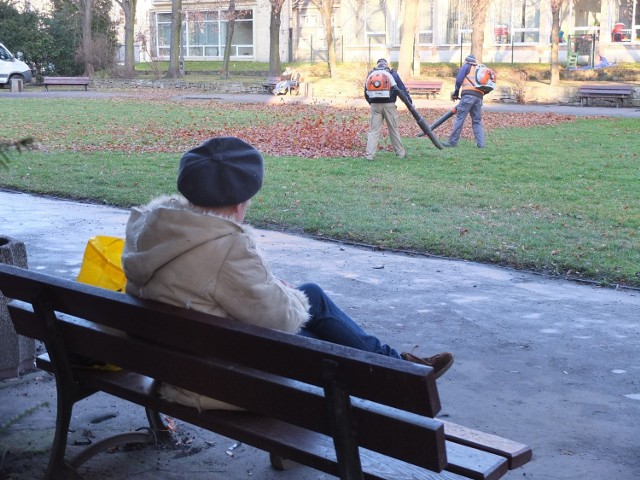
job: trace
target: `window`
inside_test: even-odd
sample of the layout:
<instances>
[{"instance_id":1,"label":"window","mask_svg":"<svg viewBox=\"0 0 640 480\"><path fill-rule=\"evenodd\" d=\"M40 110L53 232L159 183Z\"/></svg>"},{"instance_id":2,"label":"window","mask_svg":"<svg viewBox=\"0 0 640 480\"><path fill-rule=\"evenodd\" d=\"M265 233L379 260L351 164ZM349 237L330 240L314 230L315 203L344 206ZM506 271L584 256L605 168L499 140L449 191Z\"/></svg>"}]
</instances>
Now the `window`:
<instances>
[{"instance_id":1,"label":"window","mask_svg":"<svg viewBox=\"0 0 640 480\"><path fill-rule=\"evenodd\" d=\"M493 37L492 39L494 44L499 45L507 44L511 43L511 0L495 0L492 4L492 11L491 18L493 18L493 22L492 27Z\"/></svg>"},{"instance_id":2,"label":"window","mask_svg":"<svg viewBox=\"0 0 640 480\"><path fill-rule=\"evenodd\" d=\"M633 7L634 13L633 12L634 23L632 29L632 39L635 39L635 41L640 41L640 0L636 0Z\"/></svg>"},{"instance_id":3,"label":"window","mask_svg":"<svg viewBox=\"0 0 640 480\"><path fill-rule=\"evenodd\" d=\"M628 42L640 40L640 0L622 0L616 5L617 9L617 16L612 17L612 39L614 41ZM615 36L613 32L616 28L616 24L623 24L618 27L621 31Z\"/></svg>"},{"instance_id":4,"label":"window","mask_svg":"<svg viewBox=\"0 0 640 480\"><path fill-rule=\"evenodd\" d=\"M440 15L440 30L443 36L442 41L443 44L451 44L456 45L465 44L469 44L471 40L471 7L467 0L452 0L448 1L440 1L439 5L447 15Z\"/></svg>"},{"instance_id":5,"label":"window","mask_svg":"<svg viewBox=\"0 0 640 480\"><path fill-rule=\"evenodd\" d=\"M9 54L7 50L0 46L0 60L4 60L7 61L11 59L11 55Z\"/></svg>"},{"instance_id":6,"label":"window","mask_svg":"<svg viewBox=\"0 0 640 480\"><path fill-rule=\"evenodd\" d=\"M341 4L344 8L343 12L347 12L347 17L342 19L342 32L344 36L345 45L349 45L353 46L366 44L366 14L365 9L362 8L362 3L357 0L353 0L348 3L343 0Z\"/></svg>"},{"instance_id":7,"label":"window","mask_svg":"<svg viewBox=\"0 0 640 480\"><path fill-rule=\"evenodd\" d=\"M157 46L158 56L169 56L171 33L171 13L156 13L157 35Z\"/></svg>"},{"instance_id":8,"label":"window","mask_svg":"<svg viewBox=\"0 0 640 480\"><path fill-rule=\"evenodd\" d=\"M226 9L217 11L186 11L183 17L182 38L182 54L190 58L207 57L223 57L227 30ZM234 32L231 44L231 57L254 56L253 33L253 10L239 10L235 12ZM156 13L158 56L169 56L171 35L171 13Z\"/></svg>"},{"instance_id":9,"label":"window","mask_svg":"<svg viewBox=\"0 0 640 480\"><path fill-rule=\"evenodd\" d=\"M382 43L384 43L384 37L386 37L386 2L383 0L365 0L365 5L366 13L365 18L367 37L377 37L375 38L383 37Z\"/></svg>"},{"instance_id":10,"label":"window","mask_svg":"<svg viewBox=\"0 0 640 480\"><path fill-rule=\"evenodd\" d=\"M535 0L514 0L512 8L513 15L512 36L514 43L538 43L540 39L539 26L540 28L540 13L539 2Z\"/></svg>"},{"instance_id":11,"label":"window","mask_svg":"<svg viewBox=\"0 0 640 480\"><path fill-rule=\"evenodd\" d=\"M577 35L590 33L599 34L600 26L600 20L601 4L600 0L576 0L574 7L574 24L573 33Z\"/></svg>"},{"instance_id":12,"label":"window","mask_svg":"<svg viewBox=\"0 0 640 480\"><path fill-rule=\"evenodd\" d=\"M431 45L434 43L433 34L433 2L429 2L427 7L419 8L418 29L418 43L421 45Z\"/></svg>"},{"instance_id":13,"label":"window","mask_svg":"<svg viewBox=\"0 0 640 480\"><path fill-rule=\"evenodd\" d=\"M319 25L318 18L319 17L315 14L307 14L302 16L302 26L305 27L315 27Z\"/></svg>"}]
</instances>

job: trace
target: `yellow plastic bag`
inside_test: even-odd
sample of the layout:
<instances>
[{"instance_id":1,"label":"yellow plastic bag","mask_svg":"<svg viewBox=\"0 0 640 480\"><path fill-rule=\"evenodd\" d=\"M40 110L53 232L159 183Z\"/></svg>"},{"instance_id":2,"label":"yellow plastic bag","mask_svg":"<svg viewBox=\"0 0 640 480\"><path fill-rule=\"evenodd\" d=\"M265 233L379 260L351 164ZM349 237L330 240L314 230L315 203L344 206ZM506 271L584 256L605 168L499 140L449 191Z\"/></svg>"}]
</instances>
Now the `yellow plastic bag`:
<instances>
[{"instance_id":1,"label":"yellow plastic bag","mask_svg":"<svg viewBox=\"0 0 640 480\"><path fill-rule=\"evenodd\" d=\"M125 242L122 238L106 236L97 236L90 238L86 246L80 271L76 281L123 293L126 285L126 278L122 267L121 258ZM75 354L70 354L70 360L73 366L115 372L123 370L118 366L98 361L91 358Z\"/></svg>"},{"instance_id":2,"label":"yellow plastic bag","mask_svg":"<svg viewBox=\"0 0 640 480\"><path fill-rule=\"evenodd\" d=\"M104 236L97 236L90 238L86 246L80 271L76 281L116 291L124 292L126 284L126 278L122 266L121 258L124 246L124 239L116 237Z\"/></svg>"}]
</instances>

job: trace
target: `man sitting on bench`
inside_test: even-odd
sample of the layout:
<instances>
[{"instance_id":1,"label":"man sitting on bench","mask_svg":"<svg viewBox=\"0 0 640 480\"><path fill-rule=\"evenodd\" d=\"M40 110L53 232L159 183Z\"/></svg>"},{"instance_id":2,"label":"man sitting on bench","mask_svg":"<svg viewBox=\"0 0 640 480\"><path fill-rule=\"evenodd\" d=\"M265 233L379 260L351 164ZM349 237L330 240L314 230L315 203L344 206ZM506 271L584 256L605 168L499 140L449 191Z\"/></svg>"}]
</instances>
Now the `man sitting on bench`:
<instances>
[{"instance_id":1,"label":"man sitting on bench","mask_svg":"<svg viewBox=\"0 0 640 480\"><path fill-rule=\"evenodd\" d=\"M278 95L285 94L289 91L292 86L292 82L294 74L294 72L290 66L287 66L281 76L281 80L276 85L273 92L274 95Z\"/></svg>"},{"instance_id":2,"label":"man sitting on bench","mask_svg":"<svg viewBox=\"0 0 640 480\"><path fill-rule=\"evenodd\" d=\"M409 353L401 353L366 332L332 301L318 285L309 282L296 288L285 281L275 277L257 249L252 228L243 223L252 198L262 187L264 169L262 156L253 146L236 137L217 137L207 141L182 155L179 166L177 187L182 196L163 197L153 201L146 206L133 209L126 227L126 241L122 258L127 281L126 292L137 297L159 301L253 324L319 339L433 367L437 379L453 364L453 355L447 351L424 359ZM168 399L182 402L177 391L176 397Z\"/></svg>"}]
</instances>

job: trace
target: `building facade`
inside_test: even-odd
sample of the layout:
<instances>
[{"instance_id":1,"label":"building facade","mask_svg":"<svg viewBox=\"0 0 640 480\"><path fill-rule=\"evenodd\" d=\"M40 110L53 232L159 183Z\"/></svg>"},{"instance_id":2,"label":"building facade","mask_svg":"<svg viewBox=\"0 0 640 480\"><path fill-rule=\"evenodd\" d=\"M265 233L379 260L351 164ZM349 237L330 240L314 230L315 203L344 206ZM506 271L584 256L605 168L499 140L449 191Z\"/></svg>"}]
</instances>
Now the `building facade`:
<instances>
[{"instance_id":1,"label":"building facade","mask_svg":"<svg viewBox=\"0 0 640 480\"><path fill-rule=\"evenodd\" d=\"M611 63L640 61L640 0L565 0L560 13L561 40L560 47L560 62L568 61L568 53L591 41L591 58L585 59L596 63L601 55ZM483 60L488 63L532 62L549 63L551 55L551 0L491 0L487 16ZM332 21L338 61L370 63L378 57L397 59L400 46L404 7L403 0L335 0ZM415 46L420 62L456 62L471 50L471 17L468 0L420 0L418 24ZM312 0L285 0L281 18L280 41L280 57L282 61L326 61L327 51L322 17ZM226 36L226 2L188 2L184 1L183 54L186 59L221 60ZM239 13L231 46L233 60L251 60L265 62L269 61L269 32L270 4L268 0L250 0L235 7ZM171 2L147 0L139 5L139 17L147 22L152 54L164 60L168 55Z\"/></svg>"},{"instance_id":2,"label":"building facade","mask_svg":"<svg viewBox=\"0 0 640 480\"><path fill-rule=\"evenodd\" d=\"M604 56L609 63L640 62L640 0L565 0L560 13L560 62L568 62L571 52L578 53L578 63L598 63ZM530 0L492 0L488 10L484 36L483 60L488 63L550 63L552 19L550 1ZM403 0L335 0L332 22L338 61L370 63L381 56L397 61L400 46L404 7ZM457 62L470 52L471 28L471 0L420 0L418 26L414 47L421 62ZM326 61L327 51L322 16L311 0L285 0L281 18L280 41L280 57L282 61ZM182 56L188 60L221 60L226 41L228 2L183 1ZM248 0L237 4L231 58L235 61L247 60L269 62L270 0ZM171 11L171 2L164 0L143 0L138 3L136 32L144 34L148 40L148 54L157 59L167 59L169 54Z\"/></svg>"}]
</instances>

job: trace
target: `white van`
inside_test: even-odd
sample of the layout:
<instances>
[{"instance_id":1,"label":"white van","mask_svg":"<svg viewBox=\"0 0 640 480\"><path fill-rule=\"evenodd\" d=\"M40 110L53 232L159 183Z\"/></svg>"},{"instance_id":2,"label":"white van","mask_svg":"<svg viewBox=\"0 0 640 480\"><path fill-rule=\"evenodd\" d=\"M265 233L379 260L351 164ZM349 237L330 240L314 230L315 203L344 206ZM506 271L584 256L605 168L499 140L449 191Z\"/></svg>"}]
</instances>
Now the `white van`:
<instances>
[{"instance_id":1,"label":"white van","mask_svg":"<svg viewBox=\"0 0 640 480\"><path fill-rule=\"evenodd\" d=\"M24 83L29 83L32 79L32 73L27 64L20 60L16 59L4 45L0 43L0 88L4 88L5 85L10 85L12 79L22 79Z\"/></svg>"}]
</instances>

